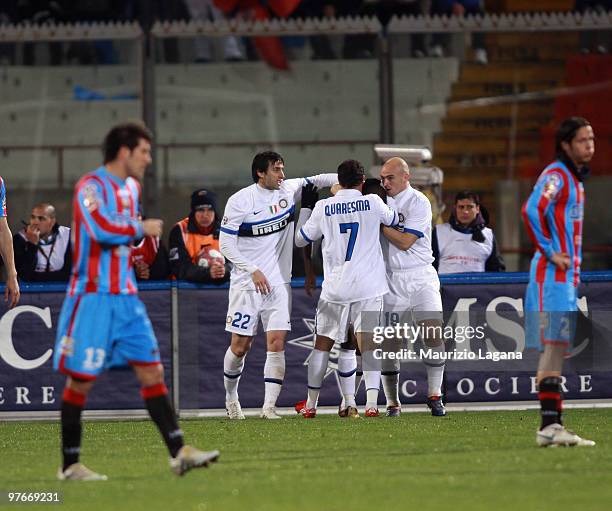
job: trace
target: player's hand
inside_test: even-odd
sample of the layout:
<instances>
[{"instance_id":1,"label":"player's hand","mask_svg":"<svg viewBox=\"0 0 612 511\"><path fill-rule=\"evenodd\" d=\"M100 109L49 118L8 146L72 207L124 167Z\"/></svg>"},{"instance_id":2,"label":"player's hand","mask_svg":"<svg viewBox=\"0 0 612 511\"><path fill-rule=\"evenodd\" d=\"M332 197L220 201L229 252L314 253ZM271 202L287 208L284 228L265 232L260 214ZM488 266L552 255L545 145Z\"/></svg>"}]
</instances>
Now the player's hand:
<instances>
[{"instance_id":1,"label":"player's hand","mask_svg":"<svg viewBox=\"0 0 612 511\"><path fill-rule=\"evenodd\" d=\"M308 184L304 186L303 185L302 190L301 207L303 208L314 209L314 207L319 198L318 189L312 184Z\"/></svg>"},{"instance_id":2,"label":"player's hand","mask_svg":"<svg viewBox=\"0 0 612 511\"><path fill-rule=\"evenodd\" d=\"M250 275L255 286L256 291L264 295L266 295L271 292L271 286L264 274L259 270L257 270Z\"/></svg>"},{"instance_id":3,"label":"player's hand","mask_svg":"<svg viewBox=\"0 0 612 511\"><path fill-rule=\"evenodd\" d=\"M8 308L11 309L16 306L20 299L20 290L19 285L17 279L17 274L7 276L5 288L5 301L8 305Z\"/></svg>"},{"instance_id":4,"label":"player's hand","mask_svg":"<svg viewBox=\"0 0 612 511\"><path fill-rule=\"evenodd\" d=\"M36 227L35 227L30 224L26 228L25 232L26 240L35 245L39 245L38 244L40 240L40 230Z\"/></svg>"},{"instance_id":5,"label":"player's hand","mask_svg":"<svg viewBox=\"0 0 612 511\"><path fill-rule=\"evenodd\" d=\"M159 237L162 233L163 227L163 221L159 219L147 219L142 222L144 234L147 236Z\"/></svg>"},{"instance_id":6,"label":"player's hand","mask_svg":"<svg viewBox=\"0 0 612 511\"><path fill-rule=\"evenodd\" d=\"M211 265L210 270L210 274L211 278L216 279L220 279L224 277L225 275L225 266L223 263L219 262L215 262Z\"/></svg>"},{"instance_id":7,"label":"player's hand","mask_svg":"<svg viewBox=\"0 0 612 511\"><path fill-rule=\"evenodd\" d=\"M331 186L330 191L331 194L334 195L341 189L341 187L339 183L335 183L335 184Z\"/></svg>"},{"instance_id":8,"label":"player's hand","mask_svg":"<svg viewBox=\"0 0 612 511\"><path fill-rule=\"evenodd\" d=\"M571 259L567 253L553 253L551 257L550 256L550 261L561 270L568 270L571 266Z\"/></svg>"}]
</instances>

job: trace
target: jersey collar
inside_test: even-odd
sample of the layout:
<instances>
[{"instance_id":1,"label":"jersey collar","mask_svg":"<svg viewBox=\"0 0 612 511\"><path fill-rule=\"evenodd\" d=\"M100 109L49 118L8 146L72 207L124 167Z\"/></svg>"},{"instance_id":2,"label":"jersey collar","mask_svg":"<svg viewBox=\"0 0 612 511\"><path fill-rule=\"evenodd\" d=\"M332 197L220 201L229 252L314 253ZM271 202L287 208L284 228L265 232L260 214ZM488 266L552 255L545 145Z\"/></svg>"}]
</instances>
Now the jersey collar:
<instances>
[{"instance_id":1,"label":"jersey collar","mask_svg":"<svg viewBox=\"0 0 612 511\"><path fill-rule=\"evenodd\" d=\"M359 190L353 189L341 189L336 192L335 196L361 196L362 194Z\"/></svg>"}]
</instances>

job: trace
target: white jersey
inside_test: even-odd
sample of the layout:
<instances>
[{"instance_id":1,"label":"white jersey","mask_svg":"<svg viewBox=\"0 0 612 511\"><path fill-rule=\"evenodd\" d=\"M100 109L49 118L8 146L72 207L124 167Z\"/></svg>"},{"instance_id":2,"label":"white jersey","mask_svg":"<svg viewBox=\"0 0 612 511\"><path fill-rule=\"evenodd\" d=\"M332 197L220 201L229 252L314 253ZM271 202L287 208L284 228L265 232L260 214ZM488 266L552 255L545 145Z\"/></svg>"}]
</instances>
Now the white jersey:
<instances>
[{"instance_id":1,"label":"white jersey","mask_svg":"<svg viewBox=\"0 0 612 511\"><path fill-rule=\"evenodd\" d=\"M436 235L438 244L439 256L438 274L445 274L471 272L484 272L487 259L492 255L494 240L493 231L487 226L481 231L485 239L483 243L472 240L472 233L465 233L455 230L448 222L440 225L436 226Z\"/></svg>"},{"instance_id":2,"label":"white jersey","mask_svg":"<svg viewBox=\"0 0 612 511\"><path fill-rule=\"evenodd\" d=\"M410 270L433 264L434 259L431 246L432 216L431 202L424 194L408 185L407 188L392 198L388 198L388 203L397 213L399 217L399 226L406 232L417 236L418 238L407 251L398 248L382 236L382 243L388 272Z\"/></svg>"},{"instance_id":3,"label":"white jersey","mask_svg":"<svg viewBox=\"0 0 612 511\"><path fill-rule=\"evenodd\" d=\"M381 223L388 225L396 225L398 220L397 214L376 195L370 194L364 196L356 189L341 189L335 196L318 202L311 215L298 234L299 245L313 241L323 237L322 249L324 272L321 300L338 303L349 303L384 295L388 292L385 268L379 237Z\"/></svg>"},{"instance_id":4,"label":"white jersey","mask_svg":"<svg viewBox=\"0 0 612 511\"><path fill-rule=\"evenodd\" d=\"M311 183L318 187L329 187L337 182L337 174L321 174L316 176L305 178L287 179L282 182L279 190L267 190L256 184L251 185L238 191L228 199L220 231L220 248L224 256L233 263L230 286L242 289L255 290L250 274L259 269L265 275L271 286L275 286L290 283L291 279L294 227L295 202L301 198L302 186Z\"/></svg>"}]
</instances>

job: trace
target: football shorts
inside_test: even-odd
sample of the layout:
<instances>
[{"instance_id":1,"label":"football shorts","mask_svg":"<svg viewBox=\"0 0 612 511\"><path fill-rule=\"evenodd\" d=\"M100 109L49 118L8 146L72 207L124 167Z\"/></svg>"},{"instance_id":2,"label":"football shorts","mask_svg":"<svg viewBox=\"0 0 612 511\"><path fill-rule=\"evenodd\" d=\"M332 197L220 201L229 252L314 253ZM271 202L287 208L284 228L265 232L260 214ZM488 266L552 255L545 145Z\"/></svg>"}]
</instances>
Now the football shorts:
<instances>
[{"instance_id":1,"label":"football shorts","mask_svg":"<svg viewBox=\"0 0 612 511\"><path fill-rule=\"evenodd\" d=\"M123 367L127 365L152 365L160 363L158 344L144 305L137 295L120 295L87 293L65 298L59 318L54 357L54 369L71 376L85 380L93 380L104 370L111 367Z\"/></svg>"},{"instance_id":2,"label":"football shorts","mask_svg":"<svg viewBox=\"0 0 612 511\"><path fill-rule=\"evenodd\" d=\"M271 292L266 295L259 293L254 290L246 290L230 287L229 294L229 301L225 331L247 336L253 336L257 334L260 318L264 332L279 330L284 331L291 331L291 325L290 316L292 295L290 283L277 286L273 286Z\"/></svg>"}]
</instances>

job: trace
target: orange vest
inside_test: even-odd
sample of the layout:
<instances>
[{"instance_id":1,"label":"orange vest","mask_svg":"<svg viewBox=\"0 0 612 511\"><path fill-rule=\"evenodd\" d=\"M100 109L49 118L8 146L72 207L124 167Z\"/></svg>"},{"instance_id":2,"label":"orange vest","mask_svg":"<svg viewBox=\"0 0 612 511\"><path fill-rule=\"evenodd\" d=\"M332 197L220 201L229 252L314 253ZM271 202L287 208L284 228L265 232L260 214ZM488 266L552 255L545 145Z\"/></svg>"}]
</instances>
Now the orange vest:
<instances>
[{"instance_id":1,"label":"orange vest","mask_svg":"<svg viewBox=\"0 0 612 511\"><path fill-rule=\"evenodd\" d=\"M188 228L189 216L177 223L180 227L185 247L193 263L197 264L200 257L205 250L214 249L220 251L219 240L215 238L213 234L205 235L198 233L189 232Z\"/></svg>"}]
</instances>

